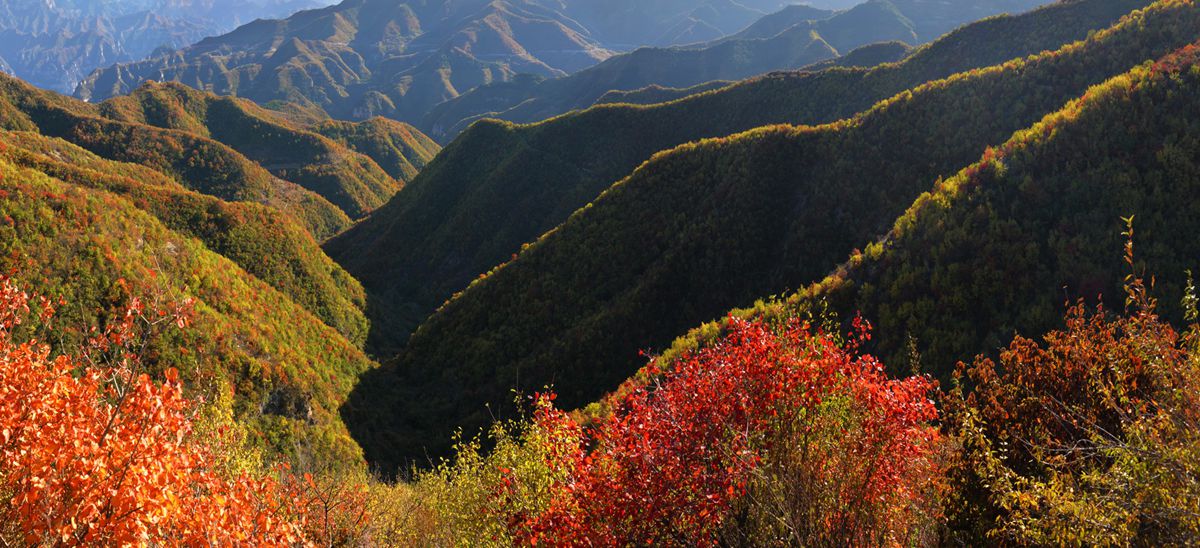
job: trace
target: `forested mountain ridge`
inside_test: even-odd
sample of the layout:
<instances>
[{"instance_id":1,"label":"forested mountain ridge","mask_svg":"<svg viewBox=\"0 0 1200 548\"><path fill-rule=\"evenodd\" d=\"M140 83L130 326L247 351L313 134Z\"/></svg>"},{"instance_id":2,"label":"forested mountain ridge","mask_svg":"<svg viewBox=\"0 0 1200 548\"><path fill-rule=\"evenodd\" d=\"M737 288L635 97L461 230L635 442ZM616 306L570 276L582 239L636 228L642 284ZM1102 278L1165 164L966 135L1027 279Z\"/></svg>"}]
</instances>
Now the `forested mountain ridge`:
<instances>
[{"instance_id":1,"label":"forested mountain ridge","mask_svg":"<svg viewBox=\"0 0 1200 548\"><path fill-rule=\"evenodd\" d=\"M14 78L0 77L0 90L5 100L0 105L12 115L2 120L6 129L38 131L48 136L64 138L100 156L120 161L143 164L165 173L191 189L229 201L250 201L270 205L295 217L314 235L326 235L336 232L349 224L349 217L326 199L293 183L278 178L226 145L188 132L113 120L103 117L98 106L34 88ZM204 162L192 161L184 152L207 158Z\"/></svg>"},{"instance_id":2,"label":"forested mountain ridge","mask_svg":"<svg viewBox=\"0 0 1200 548\"><path fill-rule=\"evenodd\" d=\"M1128 12L1148 4L1149 0L1084 0L1052 5L1023 15L998 17L967 26L925 47L898 64L872 69L836 69L813 73L779 74L752 80L671 103L649 106L607 105L524 127L498 122L478 123L448 146L400 195L355 227L326 244L326 251L364 284L373 300L371 344L383 354L402 345L418 322L474 278L520 251L521 246L553 228L655 153L697 139L722 136L773 123L823 123L847 117L899 92L933 79L1059 47L1109 25Z\"/></svg>"},{"instance_id":3,"label":"forested mountain ridge","mask_svg":"<svg viewBox=\"0 0 1200 548\"><path fill-rule=\"evenodd\" d=\"M790 14L807 12L789 9L779 13L789 17L784 23L764 25L768 28L787 25L784 30L769 36L758 36L756 28L747 29L749 38L732 37L705 47L643 48L627 54L615 56L594 67L564 78L540 80L526 78L481 87L437 106L422 120L419 127L439 141L450 140L480 118L494 118L520 123L536 122L573 110L590 107L608 91L637 89L650 85L686 87L714 80L737 80L777 70L797 69L836 57L859 47L878 42L898 40L914 46L935 39L955 26L1004 11L1022 12L1042 4L1036 0L995 3L954 2L947 3L895 2L888 0L869 0L848 10L815 20L793 21ZM958 23L935 33L922 33L931 27L913 22L923 18L938 21L949 19ZM985 6L982 14L972 7ZM941 29L941 23L932 26Z\"/></svg>"},{"instance_id":4,"label":"forested mountain ridge","mask_svg":"<svg viewBox=\"0 0 1200 548\"><path fill-rule=\"evenodd\" d=\"M319 123L310 129L372 159L392 177L398 181L408 183L434 158L441 148L437 143L408 124L380 117L375 117L359 123L329 120Z\"/></svg>"},{"instance_id":5,"label":"forested mountain ridge","mask_svg":"<svg viewBox=\"0 0 1200 548\"><path fill-rule=\"evenodd\" d=\"M348 0L281 21L260 20L208 41L199 58L162 50L160 60L182 59L197 76L283 93L267 103L148 80L95 104L0 77L0 545L369 546L1184 546L1200 541L1200 292L1194 280L1200 241L1200 0L1064 0L1024 13L983 18L915 49L905 43L951 29L957 19L1037 0L875 0L838 14L787 0ZM410 99L433 100L473 74L504 80L518 66L551 72L639 45L687 43L672 50L698 79L766 58L797 64L806 47L841 55L761 77L606 91L588 108L526 125L492 119L476 123L444 148L411 124L371 114ZM14 0L0 5L0 21L22 9L70 10L100 24L110 9L221 10L238 0ZM873 24L903 40L843 48ZM526 74L499 88L514 97L543 77ZM358 121L332 119L326 110L364 106ZM812 0L842 9L854 0Z\"/></svg>"},{"instance_id":6,"label":"forested mountain ridge","mask_svg":"<svg viewBox=\"0 0 1200 548\"><path fill-rule=\"evenodd\" d=\"M1192 42L1200 31L1200 9L1190 2L1166 2L1128 16L1112 28L1062 49L933 82L903 93L850 120L815 128L778 126L688 145L660 154L508 262L455 297L421 325L389 373L396 378L364 383L362 393L376 396L366 401L351 399L350 408L369 414L392 401L393 433L384 437L387 415L372 417L369 429L350 421L371 458L397 454L418 458L458 425L472 430L487 423L488 414L504 408L512 388L535 390L552 383L566 406L585 405L632 373L639 363L638 349L664 348L678 332L752 299L802 286L829 271L854 247L880 233L941 175L954 173L984 151L1107 79ZM416 400L404 394L423 394L418 409L407 404ZM471 401L488 403L471 410L464 408Z\"/></svg>"},{"instance_id":7,"label":"forested mountain ridge","mask_svg":"<svg viewBox=\"0 0 1200 548\"><path fill-rule=\"evenodd\" d=\"M105 160L66 142L30 132L5 132L0 138L0 143L6 144L5 157L13 165L38 171L70 184L103 191L125 198L135 207L148 213L174 233L199 240L210 250L227 258L249 273L272 286L337 330L349 340L361 347L369 327L364 316L365 295L360 284L322 253L314 238L290 217L270 207L251 203L225 201L186 189L170 177L139 165Z\"/></svg>"},{"instance_id":8,"label":"forested mountain ridge","mask_svg":"<svg viewBox=\"0 0 1200 548\"><path fill-rule=\"evenodd\" d=\"M620 18L626 28L609 27L604 22L621 8L588 0L491 0L399 2L388 0L347 0L336 6L299 13L285 20L253 22L230 33L136 63L123 64L96 71L82 83L76 95L92 101L130 92L147 79L176 81L223 95L235 95L261 103L288 101L320 109L339 119L364 119L378 115L415 122L433 106L485 83L508 81L521 72L552 77L577 71L610 57L615 49L627 49L626 32L637 46L663 38L634 30L626 23L632 19L662 33L664 26L689 21L713 21L716 35L706 34L701 39L715 38L739 29L764 13L737 3L714 0L676 0L666 3L630 3ZM731 14L712 7L726 4L746 22L733 29L717 30ZM685 32L678 39L701 36Z\"/></svg>"},{"instance_id":9,"label":"forested mountain ridge","mask_svg":"<svg viewBox=\"0 0 1200 548\"><path fill-rule=\"evenodd\" d=\"M208 247L294 299L351 340L361 345L369 327L362 313L365 303L361 285L319 250L319 240L349 225L349 217L325 198L294 183L278 178L258 163L212 137L224 139L264 161L294 162L275 166L279 175L304 174L297 180L328 184L314 188L342 196L336 185L361 185L370 173L393 189L401 185L365 155L356 153L330 140L288 125L248 102L216 97L176 85L148 85L133 95L99 105L86 104L0 75L0 105L4 128L64 139L88 151L64 148L65 142L11 161L44 170L71 183L77 176L90 180L103 176L107 190L127 194L172 230L203 240ZM344 132L364 134L358 141L369 143L379 134L415 146L397 154L420 164L435 150L427 139L405 131L402 125L364 123L363 129L346 123ZM139 171L109 179L130 169L89 168L80 176L77 169L85 156L88 164L113 160L124 166L139 164ZM54 161L60 155L78 160L74 165ZM380 155L385 164L399 160ZM369 124L383 130L366 130Z\"/></svg>"},{"instance_id":10,"label":"forested mountain ridge","mask_svg":"<svg viewBox=\"0 0 1200 548\"><path fill-rule=\"evenodd\" d=\"M1157 272L1154 289L1164 315L1182 322L1187 272L1194 270L1200 250L1193 239L1177 235L1192 233L1200 212L1193 197L1200 179L1200 130L1194 114L1200 113L1196 90L1200 82L1200 43L1194 45L1088 90L1086 95L985 153L980 160L922 194L883 237L859 251L826 278L791 295L734 314L773 317L822 309L842 315L860 314L879 328L871 349L902 367L915 349L925 371L946 379L962 355L1000 348L1013 333L1056 327L1066 306L1076 299L1104 303L1114 310L1125 306L1122 290L1130 267L1122 262L1124 219L1132 221L1137 271ZM710 340L715 323L676 341L676 351Z\"/></svg>"},{"instance_id":11,"label":"forested mountain ridge","mask_svg":"<svg viewBox=\"0 0 1200 548\"><path fill-rule=\"evenodd\" d=\"M413 128L398 124L390 131L397 142L404 142L401 158L386 154L379 159L402 178L395 179L369 155L306 129L246 100L222 98L177 84L146 84L130 95L93 105L33 88L12 78L0 80L10 107L18 111L5 124L12 129L33 129L66 139L105 157L151 165L193 189L230 201L254 201L274 206L294 216L320 240L346 228L353 218L359 218L388 200L416 171L412 164L423 165L437 149ZM206 156L207 162L191 161L184 152ZM155 146L137 147L121 146L136 142L155 142ZM372 121L372 136L387 127ZM125 143L119 143L116 135L124 135ZM166 147L161 144L174 143L178 146Z\"/></svg>"},{"instance_id":12,"label":"forested mountain ridge","mask_svg":"<svg viewBox=\"0 0 1200 548\"><path fill-rule=\"evenodd\" d=\"M887 63L900 62L915 49L906 43L898 41L871 43L855 49L838 57L802 67L801 71L817 71L833 67L862 68L871 68ZM731 81L714 80L686 88L672 88L655 85L629 91L613 90L607 92L595 101L595 105L624 103L624 104L647 105L670 102L732 85Z\"/></svg>"},{"instance_id":13,"label":"forested mountain ridge","mask_svg":"<svg viewBox=\"0 0 1200 548\"><path fill-rule=\"evenodd\" d=\"M368 155L363 155L337 142L305 129L292 126L266 110L246 100L212 95L175 83L159 84L148 82L129 95L111 99L99 105L101 115L112 120L185 131L226 144L277 177L297 184L324 197L352 219L361 218L392 197L416 172L411 163L428 162L428 150L421 155L409 147L415 155L409 162L408 169L392 167L408 178L396 180Z\"/></svg>"},{"instance_id":14,"label":"forested mountain ridge","mask_svg":"<svg viewBox=\"0 0 1200 548\"><path fill-rule=\"evenodd\" d=\"M350 423L370 458L420 457L446 448L438 442L457 427L477 429L509 403L511 389L532 391L551 384L565 406L585 405L615 387L641 364L637 350L663 348L680 332L748 301L800 287L825 275L853 248L879 234L940 176L952 174L992 145L1033 124L1097 84L1194 41L1200 30L1200 8L1188 1L1169 1L1129 15L1110 29L1062 49L951 77L897 95L853 119L818 127L770 126L729 138L706 140L659 154L555 229L449 301L421 325L394 364L370 376L381 379L362 384L348 404ZM487 403L469 410L470 401Z\"/></svg>"},{"instance_id":15,"label":"forested mountain ridge","mask_svg":"<svg viewBox=\"0 0 1200 548\"><path fill-rule=\"evenodd\" d=\"M245 442L275 457L304 452L329 463L361 463L361 452L336 413L360 374L375 366L357 346L285 295L215 252L191 235L205 236L206 223L212 223L219 238L238 239L261 222L267 230L283 231L280 244L288 247L288 227L263 206L228 204L183 190L162 176L156 184L145 168L103 160L65 142L33 134L0 131L0 267L27 288L72 306L61 306L54 323L39 335L59 353L80 346L96 332L120 324L127 308L140 302L150 318L190 301L192 327L182 330L169 327L147 329L143 350L148 373L158 375L174 367L189 389L205 396L218 413L228 413L255 434ZM194 226L194 230L173 231L166 224ZM354 281L344 276L341 282L352 288Z\"/></svg>"}]
</instances>

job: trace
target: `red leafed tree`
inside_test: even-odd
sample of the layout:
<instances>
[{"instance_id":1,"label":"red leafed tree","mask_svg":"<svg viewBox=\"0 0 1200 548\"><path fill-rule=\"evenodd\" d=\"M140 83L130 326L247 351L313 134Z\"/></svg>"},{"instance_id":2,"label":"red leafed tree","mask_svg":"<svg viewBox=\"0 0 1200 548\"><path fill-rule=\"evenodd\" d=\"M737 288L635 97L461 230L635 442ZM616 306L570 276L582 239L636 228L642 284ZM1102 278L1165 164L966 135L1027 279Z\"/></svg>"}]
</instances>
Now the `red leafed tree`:
<instances>
[{"instance_id":1,"label":"red leafed tree","mask_svg":"<svg viewBox=\"0 0 1200 548\"><path fill-rule=\"evenodd\" d=\"M115 545L169 542L190 545L232 544L281 545L302 541L303 516L288 511L291 499L272 477L224 477L213 468L220 459L217 449L193 442L191 417L195 406L184 397L175 371L168 371L161 385L138 371L136 354L130 350L139 322L185 322L180 310L144 313L137 300L118 326L97 334L79 355L51 357L46 345L13 342L13 330L30 315L31 298L4 279L0 279L0 540L23 544ZM39 316L48 319L52 308L43 301Z\"/></svg>"},{"instance_id":2,"label":"red leafed tree","mask_svg":"<svg viewBox=\"0 0 1200 548\"><path fill-rule=\"evenodd\" d=\"M549 508L540 514L515 516L512 527L522 542L570 545L762 543L769 539L791 543L909 543L921 524L928 523L937 494L941 440L931 422L938 414L929 396L935 385L925 378L889 379L876 359L855 354L859 339L843 345L797 321L781 329L734 319L730 334L720 343L691 354L657 375L657 380L622 397L606 420L596 427L587 449L555 451L574 462L576 473L561 485ZM533 418L546 430L569 419L543 403Z\"/></svg>"}]
</instances>

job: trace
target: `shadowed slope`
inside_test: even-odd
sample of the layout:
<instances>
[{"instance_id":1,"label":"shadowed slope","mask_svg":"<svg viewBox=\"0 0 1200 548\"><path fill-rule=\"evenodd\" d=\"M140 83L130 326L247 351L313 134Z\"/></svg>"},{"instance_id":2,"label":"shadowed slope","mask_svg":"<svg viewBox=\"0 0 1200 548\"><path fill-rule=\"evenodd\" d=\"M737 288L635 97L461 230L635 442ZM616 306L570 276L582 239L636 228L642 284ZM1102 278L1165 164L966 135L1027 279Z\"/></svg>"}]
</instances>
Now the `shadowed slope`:
<instances>
[{"instance_id":1,"label":"shadowed slope","mask_svg":"<svg viewBox=\"0 0 1200 548\"><path fill-rule=\"evenodd\" d=\"M772 123L822 123L853 115L878 101L932 79L1061 46L1106 26L1149 0L1083 0L1049 7L1021 16L995 18L970 25L922 49L900 63L873 69L838 69L815 73L776 74L671 103L651 106L605 105L525 127L491 121L477 124L446 148L401 194L356 227L325 244L328 253L361 281L371 295L372 345L382 353L401 346L417 323L473 278L520 252L521 246L554 227L657 152L700 138L721 136Z\"/></svg>"},{"instance_id":2,"label":"shadowed slope","mask_svg":"<svg viewBox=\"0 0 1200 548\"><path fill-rule=\"evenodd\" d=\"M473 430L509 406L511 389L537 390L551 383L566 406L584 405L616 386L640 365L639 349L663 348L678 333L744 302L807 284L830 270L855 246L881 233L940 175L953 173L985 150L1085 92L1087 88L1138 65L1146 56L1161 57L1200 36L1200 9L1190 2L1163 2L1088 40L1056 51L927 84L886 101L854 119L815 128L779 126L687 145L659 155L508 263L472 285L422 324L387 376L363 385L359 393L376 395L367 406L357 394L350 405L370 417L390 401L393 415L376 416L391 428L350 420L371 459L388 459L396 450L402 457L419 458L427 447L436 454L447 447L439 441L460 425Z\"/></svg>"}]
</instances>

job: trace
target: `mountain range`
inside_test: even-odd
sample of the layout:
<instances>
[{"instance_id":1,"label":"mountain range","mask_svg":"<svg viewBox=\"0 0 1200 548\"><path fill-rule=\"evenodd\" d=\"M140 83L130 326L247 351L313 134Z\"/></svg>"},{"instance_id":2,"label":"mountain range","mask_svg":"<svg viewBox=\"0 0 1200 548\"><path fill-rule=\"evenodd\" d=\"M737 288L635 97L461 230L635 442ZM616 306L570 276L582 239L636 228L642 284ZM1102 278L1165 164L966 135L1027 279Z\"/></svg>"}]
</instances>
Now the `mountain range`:
<instances>
[{"instance_id":1,"label":"mountain range","mask_svg":"<svg viewBox=\"0 0 1200 548\"><path fill-rule=\"evenodd\" d=\"M903 0L870 0L841 12L826 12L806 6L792 6L762 18L739 33L710 43L670 48L642 48L628 54L616 56L596 66L564 78L545 79L529 77L483 86L436 106L418 125L433 138L447 142L480 118L495 118L521 123L537 122L572 110L586 108L613 90L634 90L653 85L682 89L714 80L738 80L777 70L798 69L850 53L857 48L881 42L898 41L914 46L936 38L960 25L992 14L1022 12L1042 4L1036 0L1015 0L1003 2L976 2L965 0L944 3Z\"/></svg>"},{"instance_id":2,"label":"mountain range","mask_svg":"<svg viewBox=\"0 0 1200 548\"><path fill-rule=\"evenodd\" d=\"M69 93L93 70L116 63L140 60L161 48L175 49L189 45L205 37L223 33L257 18L285 16L299 10L321 6L323 0L119 0L102 2L63 0L9 0L0 6L0 71L15 75L41 87Z\"/></svg>"},{"instance_id":3,"label":"mountain range","mask_svg":"<svg viewBox=\"0 0 1200 548\"><path fill-rule=\"evenodd\" d=\"M346 0L335 6L268 0L241 9L233 0L11 0L0 11L0 243L0 544L221 544L353 546L716 545L1194 545L1200 537L1200 433L1200 298L1193 275L1200 245L1200 0L904 0L451 0ZM81 65L124 55L162 39L171 43L143 60L96 70L74 97L55 91ZM55 82L36 84L9 73L34 69ZM240 27L210 39L191 34L224 25ZM289 13L281 19L241 19L271 9Z\"/></svg>"},{"instance_id":4,"label":"mountain range","mask_svg":"<svg viewBox=\"0 0 1200 548\"><path fill-rule=\"evenodd\" d=\"M327 545L923 545L1195 544L1200 405L1200 301L1193 278L1200 242L1200 2L1186 0L878 0L803 4L774 0L353 0L306 11L300 3L265 1L243 11L227 0L18 0L0 5L0 161L0 362L0 541L216 543L213 531L256 545L278 524L276 543ZM74 98L10 74L36 66L51 76L161 39L195 42L93 72ZM242 25L211 39L189 34L207 26ZM282 19L239 19L275 9L292 12Z\"/></svg>"},{"instance_id":5,"label":"mountain range","mask_svg":"<svg viewBox=\"0 0 1200 548\"><path fill-rule=\"evenodd\" d=\"M406 121L416 121L433 106L483 84L509 81L521 73L553 78L573 73L611 57L616 52L646 44L670 44L716 38L739 30L765 14L753 4L776 8L783 4L777 1L740 3L729 0L683 0L614 3L595 0L474 0L400 3L388 0L347 0L334 7L298 13L284 20L256 22L226 34L134 63L116 65L91 74L76 92L85 100L99 100L130 91L147 79L176 81L223 95L235 95L266 104L275 101L299 103L341 119L362 119L380 115Z\"/></svg>"}]
</instances>

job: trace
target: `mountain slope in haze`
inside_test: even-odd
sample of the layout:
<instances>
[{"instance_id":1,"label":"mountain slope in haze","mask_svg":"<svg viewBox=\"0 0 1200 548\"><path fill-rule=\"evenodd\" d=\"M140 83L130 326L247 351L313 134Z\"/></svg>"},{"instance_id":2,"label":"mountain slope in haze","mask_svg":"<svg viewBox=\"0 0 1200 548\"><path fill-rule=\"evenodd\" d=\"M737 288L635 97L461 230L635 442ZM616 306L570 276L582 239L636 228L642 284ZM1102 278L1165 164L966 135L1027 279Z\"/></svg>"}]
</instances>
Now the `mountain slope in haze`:
<instances>
[{"instance_id":1,"label":"mountain slope in haze","mask_svg":"<svg viewBox=\"0 0 1200 548\"><path fill-rule=\"evenodd\" d=\"M659 0L652 2L641 0L558 0L555 4L559 5L566 15L584 24L599 41L612 49L623 51L642 46L667 46L709 41L740 31L765 15L797 2L793 0Z\"/></svg>"},{"instance_id":2,"label":"mountain slope in haze","mask_svg":"<svg viewBox=\"0 0 1200 548\"><path fill-rule=\"evenodd\" d=\"M970 25L918 51L902 62L872 70L835 69L816 73L779 74L742 83L667 104L649 106L605 105L525 127L497 122L478 123L453 142L404 191L370 217L326 244L326 251L364 284L373 304L371 346L383 355L402 346L415 326L454 293L482 273L507 260L527 243L554 227L657 152L694 140L727 135L772 123L822 123L853 115L888 97L930 80L1046 50L1086 37L1090 30L1105 28L1130 11L1150 3L1146 0L1084 0L1051 6L1020 16L1000 17Z\"/></svg>"},{"instance_id":3,"label":"mountain slope in haze","mask_svg":"<svg viewBox=\"0 0 1200 548\"><path fill-rule=\"evenodd\" d=\"M802 4L786 6L759 19L737 33L715 40L708 41L697 45L710 47L729 41L758 40L772 38L788 30L797 25L807 25L814 21L829 19L835 15L834 11L821 9Z\"/></svg>"},{"instance_id":4,"label":"mountain slope in haze","mask_svg":"<svg viewBox=\"0 0 1200 548\"><path fill-rule=\"evenodd\" d=\"M9 63L0 62L0 69L40 86L69 94L85 76L95 69L116 63L140 60L160 48L181 48L209 36L229 31L238 25L258 18L285 16L300 10L327 4L318 0L276 0L256 1L212 0L147 0L91 1L9 0L0 5L0 58L8 58Z\"/></svg>"},{"instance_id":5,"label":"mountain slope in haze","mask_svg":"<svg viewBox=\"0 0 1200 548\"><path fill-rule=\"evenodd\" d=\"M917 19L928 18L937 20L954 19L960 24L974 20L958 17L964 14L977 14L969 2L927 4L916 2L894 2L890 0L870 0L851 9L821 20L778 23L786 29L772 36L721 41L701 48L688 47L664 49L645 48L609 59L597 66L565 78L546 80L524 79L482 87L438 106L422 120L420 127L440 142L451 139L480 118L493 118L522 123L540 121L572 110L590 107L608 91L638 89L650 85L686 87L714 80L737 80L776 70L797 69L835 57L867 44L896 40L915 45L939 37L918 33ZM1021 0L1016 2L986 3L994 10L983 15L991 15L1005 10L1021 12L1039 5L1040 0ZM780 12L789 16L796 10Z\"/></svg>"},{"instance_id":6,"label":"mountain slope in haze","mask_svg":"<svg viewBox=\"0 0 1200 548\"><path fill-rule=\"evenodd\" d=\"M802 71L817 71L835 67L858 68L871 68L882 64L898 62L912 52L914 48L903 42L892 41L870 44L857 48L841 56L802 67ZM722 88L733 84L733 82L717 80L686 88L668 88L656 85L629 91L614 90L607 92L596 101L595 105L625 103L623 104L650 105L678 100L690 96Z\"/></svg>"},{"instance_id":7,"label":"mountain slope in haze","mask_svg":"<svg viewBox=\"0 0 1200 548\"><path fill-rule=\"evenodd\" d=\"M223 95L235 95L259 102L288 101L319 108L340 119L364 119L378 115L415 122L434 105L486 83L509 81L520 72L555 78L586 68L613 55L604 32L590 29L583 5L590 0L486 0L399 2L392 0L346 0L337 6L299 13L281 21L257 21L222 36L136 63L118 65L95 72L82 83L76 95L91 101L133 91L144 80L171 80ZM656 10L671 3L684 14L721 1L717 0L673 0L665 4L645 3L630 6L629 17L643 16L645 22L664 25L669 16ZM760 17L763 13L743 7L739 8ZM612 41L611 48L628 48Z\"/></svg>"},{"instance_id":8,"label":"mountain slope in haze","mask_svg":"<svg viewBox=\"0 0 1200 548\"><path fill-rule=\"evenodd\" d=\"M1147 9L1084 42L1030 58L929 83L888 100L856 118L816 128L773 126L726 138L693 143L658 155L506 264L470 286L422 324L384 379L365 381L356 395L374 392L374 398L352 399L349 405L370 415L390 402L393 413L373 420L392 421L390 431L378 423L349 422L371 459L420 458L426 449L436 453L448 448L439 441L459 426L473 431L510 406L511 390L534 391L551 384L565 407L585 405L615 387L642 362L637 350L663 348L680 332L755 298L802 286L830 271L852 248L879 234L942 174L952 174L985 150L1084 93L1088 87L1194 41L1200 34L1200 8L1189 2L1166 2Z\"/></svg>"},{"instance_id":9,"label":"mountain slope in haze","mask_svg":"<svg viewBox=\"0 0 1200 548\"><path fill-rule=\"evenodd\" d=\"M246 441L274 456L306 452L325 461L353 465L361 462L361 452L336 413L359 375L375 366L357 347L286 296L210 250L199 241L170 230L157 218L132 204L133 199L99 189L105 183L71 184L47 173L55 167L21 167L9 160L12 154L29 154L24 145L46 152L61 144L63 154L73 148L64 142L0 132L0 228L0 267L25 289L73 304L60 308L53 324L38 336L59 352L79 347L89 335L89 329L119 322L134 297L143 300L153 318L154 308L193 300L194 318L189 328L152 330L143 351L150 374L177 367L186 386L228 412L257 435ZM69 159L57 160L81 171L99 167L94 157L74 166Z\"/></svg>"}]
</instances>

